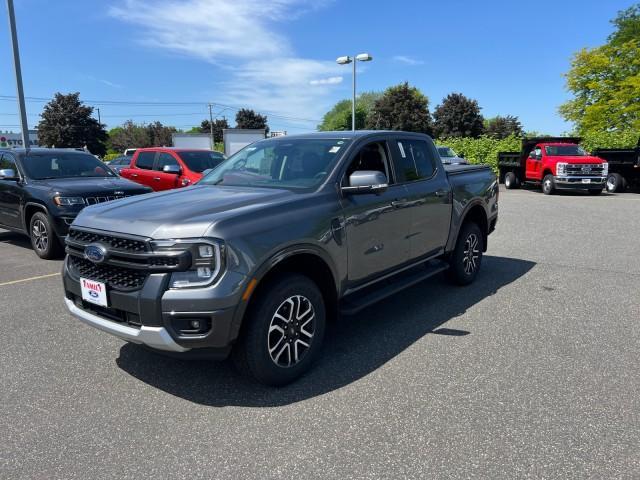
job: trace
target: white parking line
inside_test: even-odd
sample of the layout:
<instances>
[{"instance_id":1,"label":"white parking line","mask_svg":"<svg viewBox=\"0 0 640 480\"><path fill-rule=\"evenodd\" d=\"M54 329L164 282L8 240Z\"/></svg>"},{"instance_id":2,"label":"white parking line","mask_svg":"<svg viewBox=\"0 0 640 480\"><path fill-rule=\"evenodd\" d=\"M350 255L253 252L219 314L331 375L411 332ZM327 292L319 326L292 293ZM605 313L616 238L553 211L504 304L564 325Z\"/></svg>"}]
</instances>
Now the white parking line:
<instances>
[{"instance_id":1,"label":"white parking line","mask_svg":"<svg viewBox=\"0 0 640 480\"><path fill-rule=\"evenodd\" d=\"M0 283L0 287L3 286L9 285L26 282L39 279L48 278L60 275L60 273L52 273L54 274L50 274L44 275L31 277L23 279L16 280Z\"/></svg>"}]
</instances>

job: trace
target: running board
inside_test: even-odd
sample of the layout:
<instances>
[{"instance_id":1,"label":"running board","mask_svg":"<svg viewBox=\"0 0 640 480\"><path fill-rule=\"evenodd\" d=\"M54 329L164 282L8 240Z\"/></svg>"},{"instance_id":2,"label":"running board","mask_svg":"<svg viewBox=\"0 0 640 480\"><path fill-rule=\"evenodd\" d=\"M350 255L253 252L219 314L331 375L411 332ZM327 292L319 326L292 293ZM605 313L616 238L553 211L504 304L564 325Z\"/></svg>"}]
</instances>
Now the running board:
<instances>
[{"instance_id":1,"label":"running board","mask_svg":"<svg viewBox=\"0 0 640 480\"><path fill-rule=\"evenodd\" d=\"M340 306L340 313L347 315L352 315L367 307L433 276L448 269L449 267L448 263L440 260L432 260L405 273L402 273L388 279L383 280L369 287L363 289L363 292L356 292L345 297Z\"/></svg>"}]
</instances>

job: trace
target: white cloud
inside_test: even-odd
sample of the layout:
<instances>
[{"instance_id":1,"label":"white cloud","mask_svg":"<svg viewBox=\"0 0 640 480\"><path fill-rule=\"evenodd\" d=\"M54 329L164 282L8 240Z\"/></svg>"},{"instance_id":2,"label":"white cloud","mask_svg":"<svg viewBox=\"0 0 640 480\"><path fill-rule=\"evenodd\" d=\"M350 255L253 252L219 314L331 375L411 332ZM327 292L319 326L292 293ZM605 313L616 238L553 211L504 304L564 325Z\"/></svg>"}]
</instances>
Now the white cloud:
<instances>
[{"instance_id":1,"label":"white cloud","mask_svg":"<svg viewBox=\"0 0 640 480\"><path fill-rule=\"evenodd\" d=\"M335 76L331 77L311 80L309 83L311 85L334 85L342 83L344 77L340 76Z\"/></svg>"},{"instance_id":2,"label":"white cloud","mask_svg":"<svg viewBox=\"0 0 640 480\"><path fill-rule=\"evenodd\" d=\"M229 76L221 83L214 100L224 104L243 106L266 112L270 111L300 118L319 119L326 108L331 86L339 84L342 80L340 67L332 62L297 57L289 38L276 32L277 24L294 19L307 12L325 5L328 0L272 0L268 2L253 0L124 0L109 10L110 15L122 21L141 26L139 41L147 46L175 52L208 61L220 67Z\"/></svg>"},{"instance_id":3,"label":"white cloud","mask_svg":"<svg viewBox=\"0 0 640 480\"><path fill-rule=\"evenodd\" d=\"M424 64L424 61L407 56L403 55L398 55L393 57L393 60L399 63L403 63L403 64L411 66L415 66Z\"/></svg>"}]
</instances>

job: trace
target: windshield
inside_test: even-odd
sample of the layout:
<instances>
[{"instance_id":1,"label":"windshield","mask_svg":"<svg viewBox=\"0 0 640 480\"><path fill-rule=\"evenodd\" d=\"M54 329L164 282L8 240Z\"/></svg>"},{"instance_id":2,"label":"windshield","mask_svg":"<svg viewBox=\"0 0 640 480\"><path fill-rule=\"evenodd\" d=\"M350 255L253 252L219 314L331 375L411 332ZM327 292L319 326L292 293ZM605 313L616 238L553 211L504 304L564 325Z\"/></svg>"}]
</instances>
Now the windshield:
<instances>
[{"instance_id":1,"label":"windshield","mask_svg":"<svg viewBox=\"0 0 640 480\"><path fill-rule=\"evenodd\" d=\"M198 184L242 186L300 189L308 189L316 186L323 182L334 165L339 153L346 149L351 140L337 139L278 139L266 140L249 145L225 161L202 180Z\"/></svg>"},{"instance_id":2,"label":"windshield","mask_svg":"<svg viewBox=\"0 0 640 480\"><path fill-rule=\"evenodd\" d=\"M437 147L438 152L441 158L442 157L457 157L457 154L449 147Z\"/></svg>"},{"instance_id":3,"label":"windshield","mask_svg":"<svg viewBox=\"0 0 640 480\"><path fill-rule=\"evenodd\" d=\"M22 162L25 170L28 177L38 180L55 178L78 177L114 177L118 176L99 160L91 155L87 154L68 152L48 152L46 153L31 153L23 158Z\"/></svg>"},{"instance_id":4,"label":"windshield","mask_svg":"<svg viewBox=\"0 0 640 480\"><path fill-rule=\"evenodd\" d=\"M587 153L581 146L568 144L567 145L545 146L545 151L548 156L587 156Z\"/></svg>"},{"instance_id":5,"label":"windshield","mask_svg":"<svg viewBox=\"0 0 640 480\"><path fill-rule=\"evenodd\" d=\"M181 151L177 153L191 171L201 173L208 169L212 169L219 165L224 159L223 155L215 152L201 151Z\"/></svg>"}]
</instances>

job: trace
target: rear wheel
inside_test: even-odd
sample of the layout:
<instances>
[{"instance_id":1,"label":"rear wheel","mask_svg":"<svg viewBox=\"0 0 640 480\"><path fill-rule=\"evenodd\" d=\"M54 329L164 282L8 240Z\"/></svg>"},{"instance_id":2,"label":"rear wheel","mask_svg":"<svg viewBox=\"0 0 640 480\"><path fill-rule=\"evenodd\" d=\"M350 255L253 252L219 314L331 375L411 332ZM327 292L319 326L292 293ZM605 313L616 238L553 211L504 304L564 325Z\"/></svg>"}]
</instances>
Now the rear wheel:
<instances>
[{"instance_id":1,"label":"rear wheel","mask_svg":"<svg viewBox=\"0 0 640 480\"><path fill-rule=\"evenodd\" d=\"M550 195L554 193L555 191L555 184L554 180L553 175L549 174L547 174L544 178L542 182L542 190L545 195Z\"/></svg>"},{"instance_id":2,"label":"rear wheel","mask_svg":"<svg viewBox=\"0 0 640 480\"><path fill-rule=\"evenodd\" d=\"M474 281L479 271L481 266L484 247L482 231L476 223L470 222L463 225L461 229L457 240L455 249L449 259L450 266L449 273L451 280L460 285L468 285Z\"/></svg>"},{"instance_id":3,"label":"rear wheel","mask_svg":"<svg viewBox=\"0 0 640 480\"><path fill-rule=\"evenodd\" d=\"M518 188L520 182L519 181L518 177L512 172L508 172L505 176L504 182L506 190L507 189L511 189Z\"/></svg>"},{"instance_id":4,"label":"rear wheel","mask_svg":"<svg viewBox=\"0 0 640 480\"><path fill-rule=\"evenodd\" d=\"M57 258L61 255L62 247L51 225L49 217L43 212L37 212L30 218L30 227L29 231L32 246L36 254L43 259L52 259Z\"/></svg>"},{"instance_id":5,"label":"rear wheel","mask_svg":"<svg viewBox=\"0 0 640 480\"><path fill-rule=\"evenodd\" d=\"M606 188L609 193L621 192L625 190L627 186L626 179L621 175L617 173L612 173L608 175L606 183Z\"/></svg>"},{"instance_id":6,"label":"rear wheel","mask_svg":"<svg viewBox=\"0 0 640 480\"><path fill-rule=\"evenodd\" d=\"M321 350L325 327L325 307L322 294L316 284L307 277L297 274L287 274L276 280L262 291L248 313L244 332L233 352L234 360L238 369L263 384L274 386L280 386L294 381L309 369Z\"/></svg>"}]
</instances>

